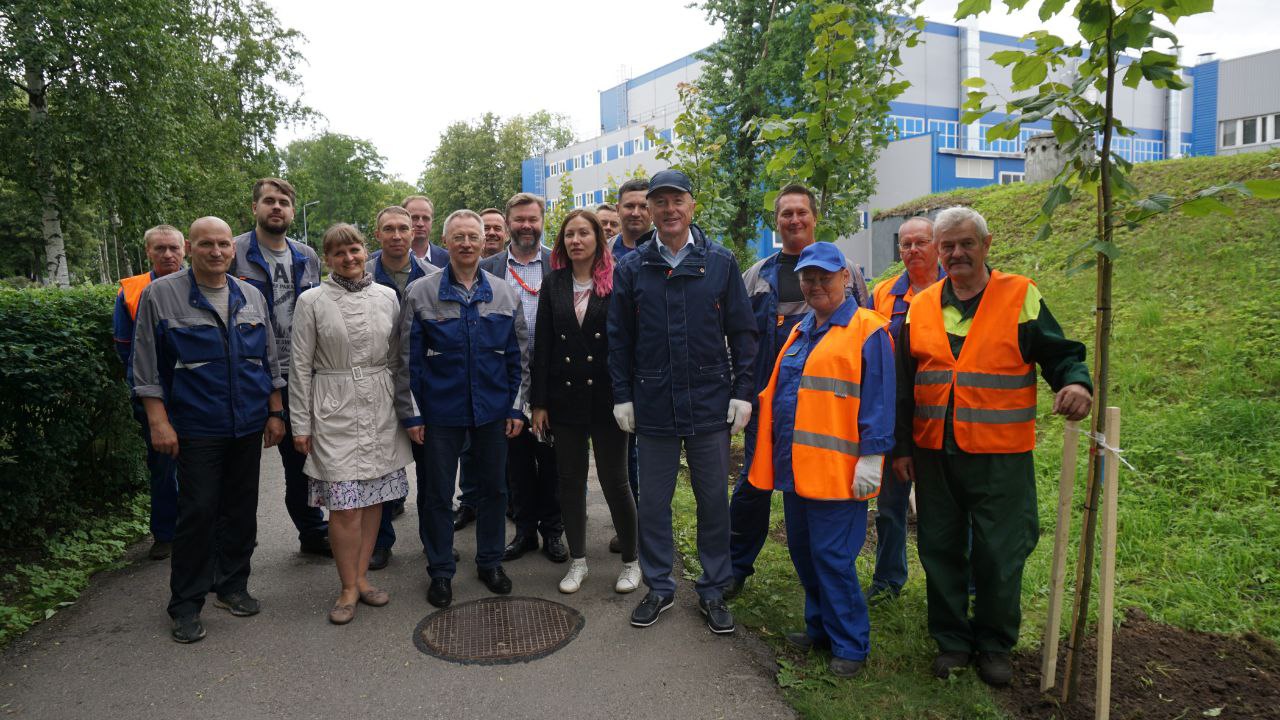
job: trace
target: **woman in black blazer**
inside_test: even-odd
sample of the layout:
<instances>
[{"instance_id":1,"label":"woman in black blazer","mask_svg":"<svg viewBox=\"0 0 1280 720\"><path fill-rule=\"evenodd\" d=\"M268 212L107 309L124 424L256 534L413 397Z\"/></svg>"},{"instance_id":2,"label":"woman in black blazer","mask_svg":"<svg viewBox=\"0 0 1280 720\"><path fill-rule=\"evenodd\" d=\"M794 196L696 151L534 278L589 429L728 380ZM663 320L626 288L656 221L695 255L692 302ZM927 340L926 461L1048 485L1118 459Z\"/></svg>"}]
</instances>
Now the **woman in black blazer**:
<instances>
[{"instance_id":1,"label":"woman in black blazer","mask_svg":"<svg viewBox=\"0 0 1280 720\"><path fill-rule=\"evenodd\" d=\"M614 588L619 593L633 592L642 582L637 555L636 510L627 475L627 436L618 426L612 414L613 402L608 364L607 317L613 278L613 258L599 221L591 211L583 209L570 212L562 224L551 254L552 271L543 279L538 302L530 394L532 432L553 437L559 476L561 509L572 562L559 586L560 592L575 593L588 575L585 542L586 520L586 487L590 446L594 451L598 477L620 541L623 565Z\"/></svg>"}]
</instances>

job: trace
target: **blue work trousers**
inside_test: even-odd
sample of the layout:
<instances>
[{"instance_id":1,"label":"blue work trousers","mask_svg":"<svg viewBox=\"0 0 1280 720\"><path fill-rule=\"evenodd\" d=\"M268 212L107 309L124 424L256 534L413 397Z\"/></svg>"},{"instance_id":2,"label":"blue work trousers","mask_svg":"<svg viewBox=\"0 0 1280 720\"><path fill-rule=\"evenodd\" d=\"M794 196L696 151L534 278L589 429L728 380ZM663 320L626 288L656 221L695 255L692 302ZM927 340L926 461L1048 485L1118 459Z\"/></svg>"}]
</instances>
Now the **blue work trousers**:
<instances>
[{"instance_id":1,"label":"blue work trousers","mask_svg":"<svg viewBox=\"0 0 1280 720\"><path fill-rule=\"evenodd\" d=\"M754 564L766 541L769 525L772 492L759 489L747 482L755 447L757 432L758 403L756 403L750 420L745 430L744 441L744 462L734 487L730 503L730 524L731 530L730 549L733 578L744 580L754 573Z\"/></svg>"},{"instance_id":2,"label":"blue work trousers","mask_svg":"<svg viewBox=\"0 0 1280 720\"><path fill-rule=\"evenodd\" d=\"M150 530L156 542L172 542L175 538L178 510L177 460L171 456L163 453L156 452L152 446L148 420L141 402L135 399L132 404L134 417L140 423L142 436L146 445L147 455L146 461L150 478Z\"/></svg>"},{"instance_id":3,"label":"blue work trousers","mask_svg":"<svg viewBox=\"0 0 1280 720\"><path fill-rule=\"evenodd\" d=\"M887 465L878 499L875 524L877 536L876 561L872 585L873 591L890 587L894 592L901 591L908 578L907 541L907 519L912 482L901 482Z\"/></svg>"},{"instance_id":4,"label":"blue work trousers","mask_svg":"<svg viewBox=\"0 0 1280 720\"><path fill-rule=\"evenodd\" d=\"M728 499L725 484L728 473L729 434L726 430L683 437L638 435L640 465L638 514L639 560L644 581L650 590L664 597L673 597L676 589L671 505L679 472L681 448L685 453L696 504L697 533L696 538L699 559L704 571L694 584L698 595L705 601L719 600L730 579Z\"/></svg>"},{"instance_id":5,"label":"blue work trousers","mask_svg":"<svg viewBox=\"0 0 1280 720\"><path fill-rule=\"evenodd\" d=\"M429 577L452 578L457 570L452 552L454 538L452 500L456 483L458 463L465 444L470 441L476 484L476 565L481 569L500 567L505 544L506 476L507 440L505 436L505 418L481 426L457 427L428 425L425 429L424 460L425 471L418 474L417 504L419 517L419 534L427 554Z\"/></svg>"},{"instance_id":6,"label":"blue work trousers","mask_svg":"<svg viewBox=\"0 0 1280 720\"><path fill-rule=\"evenodd\" d=\"M816 641L830 640L833 656L856 661L866 660L869 650L870 625L867 606L857 578L855 560L865 540L867 509L866 501L831 501L807 499L792 492L784 492L783 501L789 551L805 594L806 633Z\"/></svg>"}]
</instances>

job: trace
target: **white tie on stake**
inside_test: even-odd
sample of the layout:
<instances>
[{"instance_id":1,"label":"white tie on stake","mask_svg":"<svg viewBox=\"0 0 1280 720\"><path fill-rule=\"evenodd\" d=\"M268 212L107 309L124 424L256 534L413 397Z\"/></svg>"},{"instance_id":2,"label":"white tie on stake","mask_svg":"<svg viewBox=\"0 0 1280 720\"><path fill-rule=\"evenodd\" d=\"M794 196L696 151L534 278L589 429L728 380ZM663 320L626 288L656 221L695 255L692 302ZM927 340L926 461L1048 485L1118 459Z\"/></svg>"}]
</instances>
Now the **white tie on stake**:
<instances>
[{"instance_id":1,"label":"white tie on stake","mask_svg":"<svg viewBox=\"0 0 1280 720\"><path fill-rule=\"evenodd\" d=\"M1106 437L1101 433L1086 431L1081 434L1094 441L1100 450L1110 452L1124 465L1132 471L1137 472L1137 468L1132 465L1123 455L1125 451L1118 447L1114 447L1108 443Z\"/></svg>"}]
</instances>

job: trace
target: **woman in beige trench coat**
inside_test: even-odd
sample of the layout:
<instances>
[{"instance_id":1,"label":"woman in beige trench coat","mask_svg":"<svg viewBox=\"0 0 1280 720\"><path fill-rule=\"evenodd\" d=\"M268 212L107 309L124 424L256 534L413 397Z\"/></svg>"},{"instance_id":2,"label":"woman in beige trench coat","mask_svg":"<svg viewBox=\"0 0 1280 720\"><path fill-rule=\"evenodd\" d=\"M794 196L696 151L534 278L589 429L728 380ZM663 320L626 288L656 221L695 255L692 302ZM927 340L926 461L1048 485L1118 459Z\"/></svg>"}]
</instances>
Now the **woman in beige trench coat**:
<instances>
[{"instance_id":1,"label":"woman in beige trench coat","mask_svg":"<svg viewBox=\"0 0 1280 720\"><path fill-rule=\"evenodd\" d=\"M397 420L394 376L400 361L397 326L399 305L394 291L374 282L364 268L367 257L363 236L352 225L338 224L326 231L323 242L324 259L332 274L320 286L304 292L297 300L292 331L290 409L296 449L307 455L304 471L308 477L310 504L330 508L330 541L343 588L328 617L335 624L345 624L354 617L357 602L380 607L390 601L387 593L370 585L366 575L380 521L382 502L405 497L409 491L405 468L411 460L409 439Z\"/></svg>"}]
</instances>

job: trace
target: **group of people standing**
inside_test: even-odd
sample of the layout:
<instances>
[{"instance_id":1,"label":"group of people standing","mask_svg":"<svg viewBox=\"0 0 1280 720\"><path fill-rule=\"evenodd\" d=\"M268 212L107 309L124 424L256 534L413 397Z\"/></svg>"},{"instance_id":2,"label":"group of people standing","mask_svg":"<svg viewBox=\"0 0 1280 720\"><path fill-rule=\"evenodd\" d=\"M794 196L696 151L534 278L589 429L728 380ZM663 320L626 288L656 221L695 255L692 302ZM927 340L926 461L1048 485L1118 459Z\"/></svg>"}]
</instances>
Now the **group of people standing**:
<instances>
[{"instance_id":1,"label":"group of people standing","mask_svg":"<svg viewBox=\"0 0 1280 720\"><path fill-rule=\"evenodd\" d=\"M545 204L538 196L517 193L503 209L456 210L442 222L442 248L429 242L434 208L422 195L378 213L374 233L382 249L370 256L357 228L338 223L323 234L323 277L316 251L286 237L296 196L287 181L268 177L253 186L254 230L237 238L220 218L197 219L184 242L192 265L184 270L181 232L161 225L145 237L154 271L122 281L115 334L148 443L153 493L153 557L173 551L169 610L174 640L191 643L205 636L200 614L206 594L237 616L260 611L246 587L255 535L260 450L279 444L286 475L285 504L299 532L301 552L333 553L342 587L328 620L345 625L360 606L390 602L367 574L387 565L414 462L420 537L427 560L429 604L448 607L458 560L453 533L475 522L477 577L494 594L513 590L502 564L539 548L553 562L569 562L559 591L576 593L588 579L585 506L590 452L617 533L610 548L621 555L616 592L648 588L629 621L646 628L675 603L671 502L684 453L697 506L698 606L713 633L734 632L728 601L743 591L769 528L770 493L781 490L790 552L806 596L805 631L787 635L797 647L829 647L834 675L854 676L869 653L869 617L853 564L866 536L867 502L878 495L878 554L870 602L895 598L906 581L906 507L913 480L919 497L919 541L940 678L976 659L980 676L995 684L1009 681L1008 653L1016 641L1021 568L1037 537L1031 456L1036 412L1035 363L1056 392L1054 411L1077 419L1088 413L1092 397L1081 344L1066 340L1031 281L986 266L991 237L981 216L965 207L907 221L898 236L906 271L869 292L861 273L833 244L814 242L819 219L813 193L799 184L781 188L774 206L781 249L742 273L734 256L692 222L696 204L688 176L668 169L620 187L617 205L567 213L549 250L542 245ZM729 436L746 430L746 459L729 499ZM506 543L506 517L515 522L515 535ZM969 580L977 593L970 616Z\"/></svg>"}]
</instances>

